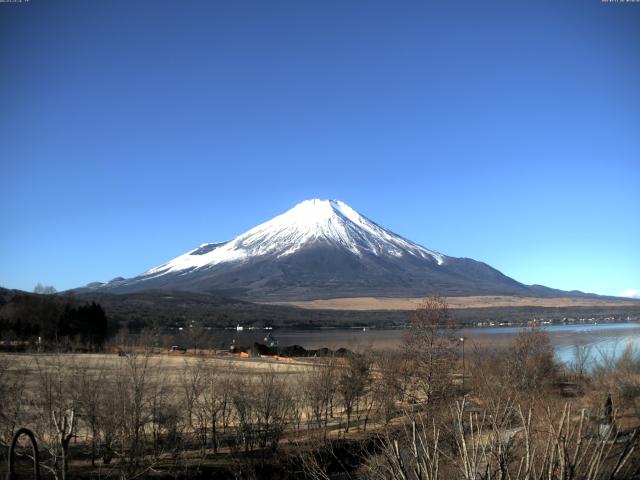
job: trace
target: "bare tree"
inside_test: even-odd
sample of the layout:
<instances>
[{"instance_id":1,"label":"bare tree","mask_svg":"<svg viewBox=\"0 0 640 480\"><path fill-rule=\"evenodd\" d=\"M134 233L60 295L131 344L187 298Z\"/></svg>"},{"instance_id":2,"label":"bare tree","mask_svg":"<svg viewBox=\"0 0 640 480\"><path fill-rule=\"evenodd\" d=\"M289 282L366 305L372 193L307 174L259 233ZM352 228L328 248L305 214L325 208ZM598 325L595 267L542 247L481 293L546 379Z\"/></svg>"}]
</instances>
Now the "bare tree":
<instances>
[{"instance_id":1,"label":"bare tree","mask_svg":"<svg viewBox=\"0 0 640 480\"><path fill-rule=\"evenodd\" d=\"M337 371L335 358L329 357L322 362L318 362L307 374L304 387L306 395L306 403L308 411L307 417L309 421L309 426L313 425L317 429L322 431L324 438L326 438L329 419L330 420L333 401L336 394L336 383Z\"/></svg>"},{"instance_id":2,"label":"bare tree","mask_svg":"<svg viewBox=\"0 0 640 480\"><path fill-rule=\"evenodd\" d=\"M505 371L508 383L514 391L529 394L538 392L543 393L546 387L556 381L558 372L558 367L554 357L554 352L548 334L542 330L534 328L519 334L508 349L505 356Z\"/></svg>"},{"instance_id":3,"label":"bare tree","mask_svg":"<svg viewBox=\"0 0 640 480\"><path fill-rule=\"evenodd\" d=\"M627 344L625 348L621 351L600 352L599 358L593 364L593 371L589 377L592 387L598 391L598 399L603 395L611 393L620 405L631 409L636 417L640 417L640 355L633 344Z\"/></svg>"},{"instance_id":4,"label":"bare tree","mask_svg":"<svg viewBox=\"0 0 640 480\"><path fill-rule=\"evenodd\" d=\"M193 430L194 410L198 399L202 393L203 387L204 365L202 360L193 363L185 358L183 370L179 380L182 391L183 406L186 417L188 427Z\"/></svg>"},{"instance_id":5,"label":"bare tree","mask_svg":"<svg viewBox=\"0 0 640 480\"><path fill-rule=\"evenodd\" d=\"M441 459L440 432L433 423L429 427L423 417L418 417L397 436L392 435L388 432L381 437L381 453L371 456L367 462L366 468L367 478L374 480L437 480L444 477L440 477Z\"/></svg>"},{"instance_id":6,"label":"bare tree","mask_svg":"<svg viewBox=\"0 0 640 480\"><path fill-rule=\"evenodd\" d=\"M231 396L231 402L237 426L236 429L236 435L235 448L243 448L245 454L248 454L253 448L255 440L255 424L254 417L255 413L254 409L255 405L255 391L251 381L244 378L241 378L234 382L233 389Z\"/></svg>"},{"instance_id":7,"label":"bare tree","mask_svg":"<svg viewBox=\"0 0 640 480\"><path fill-rule=\"evenodd\" d=\"M13 434L21 423L25 423L26 416L25 407L27 396L27 376L11 369L6 357L2 356L0 359L0 405L3 405L0 409L0 443L3 445L8 445L12 438ZM24 370L29 372L30 362L24 362Z\"/></svg>"},{"instance_id":8,"label":"bare tree","mask_svg":"<svg viewBox=\"0 0 640 480\"><path fill-rule=\"evenodd\" d=\"M36 360L38 370L36 388L36 399L35 403L41 414L37 417L36 429L40 434L42 442L49 454L50 461L41 465L56 478L65 479L68 471L69 444L75 433L76 424L75 413L77 407L74 395L74 381L70 372L64 363L61 355L54 355L52 359Z\"/></svg>"},{"instance_id":9,"label":"bare tree","mask_svg":"<svg viewBox=\"0 0 640 480\"><path fill-rule=\"evenodd\" d=\"M273 370L269 371L260 375L254 387L256 391L255 404L256 427L258 434L258 439L260 448L265 448L269 445L272 451L275 451L282 434L286 427L291 407L291 398L289 390L285 380L279 377Z\"/></svg>"},{"instance_id":10,"label":"bare tree","mask_svg":"<svg viewBox=\"0 0 640 480\"><path fill-rule=\"evenodd\" d=\"M142 452L144 445L143 440L144 428L148 421L148 413L150 369L149 357L145 355L140 356L134 355L119 358L121 364L116 375L114 384L117 401L119 424L118 440L122 448L120 455L123 475L127 477L132 477L140 473Z\"/></svg>"},{"instance_id":11,"label":"bare tree","mask_svg":"<svg viewBox=\"0 0 640 480\"><path fill-rule=\"evenodd\" d=\"M346 365L339 369L338 374L338 386L337 391L340 396L346 417L345 433L349 431L350 423L354 408L357 409L361 397L365 394L370 382L370 374L371 364L370 357L366 355L357 353L352 353L346 357Z\"/></svg>"},{"instance_id":12,"label":"bare tree","mask_svg":"<svg viewBox=\"0 0 640 480\"><path fill-rule=\"evenodd\" d=\"M77 407L77 416L86 427L91 437L90 444L90 455L92 466L95 467L95 462L97 455L97 445L99 433L99 419L101 414L100 409L102 405L102 396L105 395L105 371L104 364L98 365L77 365L72 370L76 387L73 391L73 393Z\"/></svg>"},{"instance_id":13,"label":"bare tree","mask_svg":"<svg viewBox=\"0 0 640 480\"><path fill-rule=\"evenodd\" d=\"M211 437L211 444L213 453L217 453L219 440L218 439L218 424L221 420L220 417L227 404L229 391L225 378L217 367L212 365L207 365L202 381L202 393L198 400L198 413L204 417L200 419L201 425L206 426L210 421ZM206 445L206 431L204 434L204 442Z\"/></svg>"},{"instance_id":14,"label":"bare tree","mask_svg":"<svg viewBox=\"0 0 640 480\"><path fill-rule=\"evenodd\" d=\"M592 360L592 347L589 345L576 345L574 351L574 358L570 366L576 378L580 380L584 379L587 375L589 365Z\"/></svg>"},{"instance_id":15,"label":"bare tree","mask_svg":"<svg viewBox=\"0 0 640 480\"><path fill-rule=\"evenodd\" d=\"M291 411L292 423L295 428L295 432L299 435L304 417L306 406L305 386L301 378L296 378L296 380L291 382L290 388L291 400Z\"/></svg>"},{"instance_id":16,"label":"bare tree","mask_svg":"<svg viewBox=\"0 0 640 480\"><path fill-rule=\"evenodd\" d=\"M568 404L556 411L548 410L546 416L536 419L531 409L526 410L508 401L483 412L465 412L465 401L457 401L453 408L453 426L451 433L455 447L448 450L442 441L442 427L418 414L407 427L397 432L388 432L382 439L380 453L373 455L368 462L369 478L408 480L436 480L440 478L467 480L575 480L622 479L637 474L637 454L635 466L631 459L638 445L638 430L622 439L612 428L597 437L588 431L584 410L576 417Z\"/></svg>"},{"instance_id":17,"label":"bare tree","mask_svg":"<svg viewBox=\"0 0 640 480\"><path fill-rule=\"evenodd\" d=\"M453 327L446 300L438 296L425 298L411 316L410 328L405 338L405 347L414 371L414 379L423 396L423 400L430 404L434 399L445 397L452 384L451 379L451 373L456 353L453 332Z\"/></svg>"},{"instance_id":18,"label":"bare tree","mask_svg":"<svg viewBox=\"0 0 640 480\"><path fill-rule=\"evenodd\" d=\"M169 451L175 455L181 450L181 433L184 428L189 428L189 424L192 419L193 407L189 410L185 408L184 397L180 395L181 391L175 385L168 382L166 376L156 369L150 377L148 384L147 402L148 418L147 424L152 436L152 443L154 458L159 459L163 453ZM179 381L178 387L182 386Z\"/></svg>"},{"instance_id":19,"label":"bare tree","mask_svg":"<svg viewBox=\"0 0 640 480\"><path fill-rule=\"evenodd\" d=\"M56 430L58 445L60 445L62 466L61 467L61 474L62 480L66 480L68 471L68 459L69 445L71 440L75 435L76 423L75 410L73 406L68 412L63 412L59 418L55 411L52 411L52 419Z\"/></svg>"},{"instance_id":20,"label":"bare tree","mask_svg":"<svg viewBox=\"0 0 640 480\"><path fill-rule=\"evenodd\" d=\"M372 376L372 395L378 415L381 415L385 424L389 423L398 410L398 406L402 400L406 386L403 381L405 377L404 372L407 359L405 355L399 355L394 352L381 352L377 358L377 368L375 372Z\"/></svg>"}]
</instances>

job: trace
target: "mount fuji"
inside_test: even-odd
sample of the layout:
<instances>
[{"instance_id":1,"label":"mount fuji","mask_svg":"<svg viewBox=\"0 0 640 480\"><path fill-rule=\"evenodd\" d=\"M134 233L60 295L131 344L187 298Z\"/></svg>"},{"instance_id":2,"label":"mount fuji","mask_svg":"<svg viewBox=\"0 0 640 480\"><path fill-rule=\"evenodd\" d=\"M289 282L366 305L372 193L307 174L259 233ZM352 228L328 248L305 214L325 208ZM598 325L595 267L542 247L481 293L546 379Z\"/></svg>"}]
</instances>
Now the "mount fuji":
<instances>
[{"instance_id":1,"label":"mount fuji","mask_svg":"<svg viewBox=\"0 0 640 480\"><path fill-rule=\"evenodd\" d=\"M518 282L486 264L472 259L450 257L412 242L377 224L341 201L313 199L300 203L288 211L226 242L205 244L130 279L117 278L106 284L97 282L88 285L86 289L117 293L125 293L153 289L203 292L261 301L278 301L367 296L390 297L422 296L436 293L449 296L476 295L508 295L555 296L568 293L539 286L528 286Z\"/></svg>"}]
</instances>

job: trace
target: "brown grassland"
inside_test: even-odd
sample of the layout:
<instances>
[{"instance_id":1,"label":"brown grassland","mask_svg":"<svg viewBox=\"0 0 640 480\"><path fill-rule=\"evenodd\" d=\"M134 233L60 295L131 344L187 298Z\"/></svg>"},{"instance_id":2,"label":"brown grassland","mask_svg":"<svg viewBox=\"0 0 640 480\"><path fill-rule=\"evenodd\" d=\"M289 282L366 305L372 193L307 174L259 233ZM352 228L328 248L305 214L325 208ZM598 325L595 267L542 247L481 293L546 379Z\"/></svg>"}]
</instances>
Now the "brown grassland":
<instances>
[{"instance_id":1,"label":"brown grassland","mask_svg":"<svg viewBox=\"0 0 640 480\"><path fill-rule=\"evenodd\" d=\"M550 298L507 296L462 296L458 297L445 297L450 308L457 309L499 307L574 307L578 306L593 307L624 306L637 306L639 301L607 298L603 299L566 297ZM415 310L424 299L420 297L389 298L383 297L353 297L318 300L283 302L269 302L270 304L289 305L308 309L365 311L374 310Z\"/></svg>"}]
</instances>

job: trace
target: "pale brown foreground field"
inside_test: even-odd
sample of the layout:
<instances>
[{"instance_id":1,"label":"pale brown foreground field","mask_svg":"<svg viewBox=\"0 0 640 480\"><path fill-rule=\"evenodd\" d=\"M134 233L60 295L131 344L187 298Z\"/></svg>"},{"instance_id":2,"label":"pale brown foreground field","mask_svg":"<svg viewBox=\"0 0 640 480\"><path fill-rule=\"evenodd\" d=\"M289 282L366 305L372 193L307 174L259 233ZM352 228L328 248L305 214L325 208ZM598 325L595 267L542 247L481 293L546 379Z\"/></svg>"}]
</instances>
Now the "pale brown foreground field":
<instances>
[{"instance_id":1,"label":"pale brown foreground field","mask_svg":"<svg viewBox=\"0 0 640 480\"><path fill-rule=\"evenodd\" d=\"M587 307L626 306L636 306L640 304L638 301L623 299L617 300L613 299L575 298L564 297L560 298L548 298L505 296L469 296L465 297L445 297L449 307L458 309L496 307L574 307L583 306ZM272 304L291 305L309 309L348 310L360 311L375 310L415 310L423 299L413 297L395 298L373 297L355 297L351 298L340 298L321 300L282 302L267 302Z\"/></svg>"},{"instance_id":2,"label":"pale brown foreground field","mask_svg":"<svg viewBox=\"0 0 640 480\"><path fill-rule=\"evenodd\" d=\"M266 358L240 358L236 356L207 356L152 354L149 358L149 366L157 372L162 372L165 379L169 384L180 384L180 379L190 367L198 365L217 368L222 372L237 375L255 375L265 372L273 372L277 374L301 374L307 372L313 365L313 359L301 359L291 362ZM58 364L69 368L86 369L92 370L101 369L112 372L121 369L126 359L115 354L106 353L72 354L0 353L0 366L10 372L19 372L24 375L35 377L39 369L43 367L49 368Z\"/></svg>"}]
</instances>

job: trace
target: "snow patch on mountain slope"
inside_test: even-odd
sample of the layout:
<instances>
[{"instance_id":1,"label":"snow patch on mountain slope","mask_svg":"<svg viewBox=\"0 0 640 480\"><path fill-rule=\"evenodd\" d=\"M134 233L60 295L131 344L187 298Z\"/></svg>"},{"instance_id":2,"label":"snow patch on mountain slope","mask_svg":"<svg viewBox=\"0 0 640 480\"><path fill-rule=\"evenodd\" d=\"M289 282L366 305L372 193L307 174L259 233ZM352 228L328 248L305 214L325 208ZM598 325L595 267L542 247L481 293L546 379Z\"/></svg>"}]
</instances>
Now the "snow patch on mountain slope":
<instances>
[{"instance_id":1,"label":"snow patch on mountain slope","mask_svg":"<svg viewBox=\"0 0 640 480\"><path fill-rule=\"evenodd\" d=\"M268 255L280 257L292 254L304 246L313 242L322 241L348 250L358 256L368 253L378 256L388 256L399 257L410 255L421 258L431 258L441 266L445 261L446 257L407 240L380 226L363 216L343 202L335 200L321 200L315 199L302 202L286 212L252 229L230 241L217 244L205 244L160 266L147 271L142 275L152 278L172 272L190 271L194 269L205 268L228 262L237 262Z\"/></svg>"}]
</instances>

